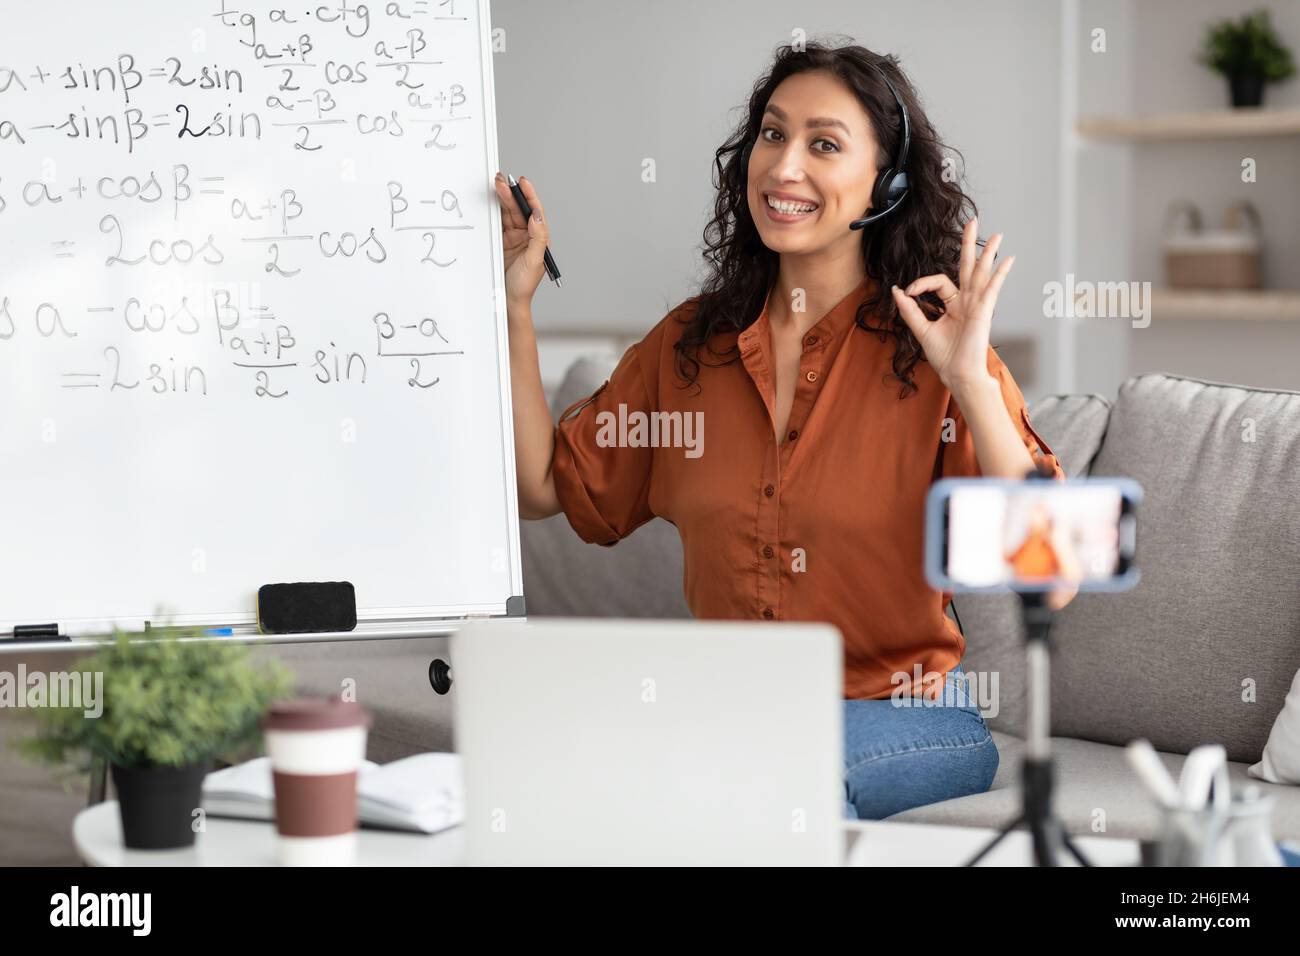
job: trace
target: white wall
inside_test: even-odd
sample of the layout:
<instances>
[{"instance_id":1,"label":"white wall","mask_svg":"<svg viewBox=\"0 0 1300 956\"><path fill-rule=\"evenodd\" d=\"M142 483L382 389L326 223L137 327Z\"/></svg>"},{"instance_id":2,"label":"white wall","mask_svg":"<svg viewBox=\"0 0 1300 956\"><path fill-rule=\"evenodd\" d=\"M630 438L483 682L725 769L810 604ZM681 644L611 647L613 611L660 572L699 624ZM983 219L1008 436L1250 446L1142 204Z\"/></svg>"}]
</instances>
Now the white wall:
<instances>
[{"instance_id":1,"label":"white wall","mask_svg":"<svg viewBox=\"0 0 1300 956\"><path fill-rule=\"evenodd\" d=\"M1079 139L1080 151L1076 153L1077 228L1073 245L1074 254L1065 263L1062 271L1087 281L1133 280L1133 224L1134 158L1131 148L1092 144ZM1079 115L1130 115L1134 112L1133 71L1138 52L1131 0L1087 0L1079 4L1075 36L1078 61L1077 108ZM1075 379L1071 391L1115 396L1120 383L1127 377L1128 338L1134 332L1130 320L1118 319L1081 320L1075 334ZM1091 52L1093 31L1105 30L1106 51L1102 53Z\"/></svg>"}]
</instances>

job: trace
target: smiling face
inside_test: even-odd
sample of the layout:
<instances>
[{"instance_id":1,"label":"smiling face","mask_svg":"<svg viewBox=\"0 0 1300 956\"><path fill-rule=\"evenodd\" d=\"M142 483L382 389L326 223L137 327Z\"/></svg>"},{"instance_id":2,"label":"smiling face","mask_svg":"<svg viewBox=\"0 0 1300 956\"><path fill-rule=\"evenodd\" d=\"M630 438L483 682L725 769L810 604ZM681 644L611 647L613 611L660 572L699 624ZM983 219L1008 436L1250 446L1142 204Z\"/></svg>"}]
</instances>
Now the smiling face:
<instances>
[{"instance_id":1,"label":"smiling face","mask_svg":"<svg viewBox=\"0 0 1300 956\"><path fill-rule=\"evenodd\" d=\"M779 253L807 254L822 251L841 243L858 244L861 237L848 227L851 222L866 215L878 169L876 141L868 115L854 94L837 78L820 70L792 75L780 83L770 97L749 159L747 193L750 211L765 246Z\"/></svg>"}]
</instances>

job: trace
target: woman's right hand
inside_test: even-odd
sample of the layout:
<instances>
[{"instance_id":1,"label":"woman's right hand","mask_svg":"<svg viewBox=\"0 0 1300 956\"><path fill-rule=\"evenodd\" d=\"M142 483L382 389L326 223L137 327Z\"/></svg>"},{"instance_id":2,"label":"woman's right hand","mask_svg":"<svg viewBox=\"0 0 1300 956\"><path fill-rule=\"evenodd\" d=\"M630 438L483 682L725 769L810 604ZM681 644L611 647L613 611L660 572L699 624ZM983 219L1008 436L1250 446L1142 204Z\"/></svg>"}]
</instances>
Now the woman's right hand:
<instances>
[{"instance_id":1,"label":"woman's right hand","mask_svg":"<svg viewBox=\"0 0 1300 956\"><path fill-rule=\"evenodd\" d=\"M497 172L495 187L502 210L502 232L507 302L529 306L537 288L545 274L544 253L549 241L548 230L541 202L531 182L525 177L518 178L519 185L534 214L526 223L504 174Z\"/></svg>"}]
</instances>

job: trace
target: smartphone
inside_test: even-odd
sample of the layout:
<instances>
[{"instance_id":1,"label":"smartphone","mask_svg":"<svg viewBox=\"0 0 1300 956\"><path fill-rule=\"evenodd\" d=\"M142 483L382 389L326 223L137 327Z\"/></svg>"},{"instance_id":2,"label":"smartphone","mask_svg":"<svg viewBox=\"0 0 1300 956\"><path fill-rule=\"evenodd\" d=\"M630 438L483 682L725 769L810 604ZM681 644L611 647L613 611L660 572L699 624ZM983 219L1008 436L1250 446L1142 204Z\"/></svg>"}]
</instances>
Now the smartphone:
<instances>
[{"instance_id":1,"label":"smartphone","mask_svg":"<svg viewBox=\"0 0 1300 956\"><path fill-rule=\"evenodd\" d=\"M929 490L926 508L925 574L932 587L945 592L999 591L1044 592L1072 586L1082 591L1121 591L1133 588L1141 575L1135 564L1136 508L1142 497L1141 487L1129 478L1098 477L1066 480L961 478L939 480Z\"/></svg>"}]
</instances>

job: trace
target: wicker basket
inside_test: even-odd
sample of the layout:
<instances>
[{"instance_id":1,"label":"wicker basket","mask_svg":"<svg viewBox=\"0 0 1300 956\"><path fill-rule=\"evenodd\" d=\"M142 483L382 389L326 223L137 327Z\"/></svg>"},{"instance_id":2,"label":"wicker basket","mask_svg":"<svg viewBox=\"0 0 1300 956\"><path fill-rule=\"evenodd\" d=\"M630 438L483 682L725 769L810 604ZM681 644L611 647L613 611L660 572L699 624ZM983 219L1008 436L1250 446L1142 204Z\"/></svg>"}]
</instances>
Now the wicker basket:
<instances>
[{"instance_id":1,"label":"wicker basket","mask_svg":"<svg viewBox=\"0 0 1300 956\"><path fill-rule=\"evenodd\" d=\"M1211 289L1228 290L1260 288L1262 284L1261 261L1261 224L1257 211L1249 201L1243 200L1229 207L1225 214L1225 229L1210 231L1202 231L1200 211L1189 200L1172 202L1166 215L1164 247L1167 287L1177 289Z\"/></svg>"}]
</instances>

